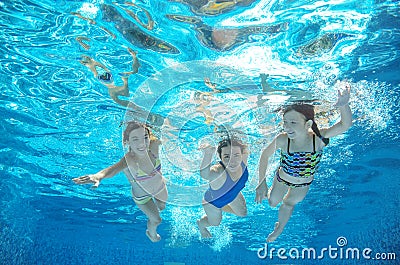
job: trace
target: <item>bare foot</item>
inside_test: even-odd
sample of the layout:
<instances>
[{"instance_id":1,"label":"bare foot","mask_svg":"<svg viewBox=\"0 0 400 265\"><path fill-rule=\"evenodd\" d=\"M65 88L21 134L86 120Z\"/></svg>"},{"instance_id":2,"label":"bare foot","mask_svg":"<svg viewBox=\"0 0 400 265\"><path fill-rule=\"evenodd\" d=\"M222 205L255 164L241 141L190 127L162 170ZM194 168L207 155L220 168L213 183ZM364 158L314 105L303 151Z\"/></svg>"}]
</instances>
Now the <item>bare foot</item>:
<instances>
[{"instance_id":1,"label":"bare foot","mask_svg":"<svg viewBox=\"0 0 400 265\"><path fill-rule=\"evenodd\" d=\"M161 239L160 235L158 234L156 230L158 225L152 224L148 219L147 223L147 227L146 234L149 239L154 243L160 241Z\"/></svg>"},{"instance_id":2,"label":"bare foot","mask_svg":"<svg viewBox=\"0 0 400 265\"><path fill-rule=\"evenodd\" d=\"M275 224L274 231L268 235L267 239L266 240L267 242L271 242L275 241L278 236L282 233L282 231L279 227L279 222L276 222Z\"/></svg>"},{"instance_id":3,"label":"bare foot","mask_svg":"<svg viewBox=\"0 0 400 265\"><path fill-rule=\"evenodd\" d=\"M200 233L202 238L211 238L212 236L206 227L205 227L201 224L201 220L198 220L197 223Z\"/></svg>"},{"instance_id":4,"label":"bare foot","mask_svg":"<svg viewBox=\"0 0 400 265\"><path fill-rule=\"evenodd\" d=\"M157 242L161 240L161 236L157 233L155 235L151 235L149 231L150 230L146 230L146 234L149 239L154 243Z\"/></svg>"}]
</instances>

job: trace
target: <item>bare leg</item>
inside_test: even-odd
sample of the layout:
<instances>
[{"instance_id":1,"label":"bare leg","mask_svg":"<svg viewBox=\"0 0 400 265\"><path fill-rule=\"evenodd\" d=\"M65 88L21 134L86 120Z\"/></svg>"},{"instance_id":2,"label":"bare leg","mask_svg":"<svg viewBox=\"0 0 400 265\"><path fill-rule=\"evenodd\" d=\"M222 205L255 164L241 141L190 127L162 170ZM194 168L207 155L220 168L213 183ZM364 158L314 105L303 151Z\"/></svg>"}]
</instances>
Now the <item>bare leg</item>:
<instances>
[{"instance_id":1,"label":"bare leg","mask_svg":"<svg viewBox=\"0 0 400 265\"><path fill-rule=\"evenodd\" d=\"M197 224L199 228L200 232L202 238L208 238L212 237L212 236L208 230L207 227L212 226L218 226L220 223L222 219L222 210L207 202L203 201L203 207L206 213L202 218L197 221Z\"/></svg>"},{"instance_id":2,"label":"bare leg","mask_svg":"<svg viewBox=\"0 0 400 265\"><path fill-rule=\"evenodd\" d=\"M278 181L277 180L276 175L273 182L273 184L267 194L269 205L272 207L276 207L283 199L289 188L285 185ZM276 222L274 227L274 231L267 237L267 243L268 242L274 238L276 239L277 235L276 237L274 233L276 230L278 234L278 230L279 222Z\"/></svg>"},{"instance_id":3,"label":"bare leg","mask_svg":"<svg viewBox=\"0 0 400 265\"><path fill-rule=\"evenodd\" d=\"M168 192L166 186L158 193L158 194L154 196L154 200L157 207L160 211L164 210L166 206L166 202L168 198Z\"/></svg>"},{"instance_id":4,"label":"bare leg","mask_svg":"<svg viewBox=\"0 0 400 265\"><path fill-rule=\"evenodd\" d=\"M226 205L225 206L221 208L223 212L225 212L235 214L233 210L229 205L230 204Z\"/></svg>"},{"instance_id":5,"label":"bare leg","mask_svg":"<svg viewBox=\"0 0 400 265\"><path fill-rule=\"evenodd\" d=\"M288 191L290 189L286 185L278 181L277 180L276 175L273 182L273 184L268 192L267 196L268 198L268 202L271 207L275 207L281 202Z\"/></svg>"},{"instance_id":6,"label":"bare leg","mask_svg":"<svg viewBox=\"0 0 400 265\"><path fill-rule=\"evenodd\" d=\"M147 227L146 234L152 242L157 242L161 240L160 236L157 232L157 228L161 222L162 220L158 209L156 205L153 200L152 198L151 200L144 204L140 204L136 203L139 209L140 209L144 212L148 219L147 223Z\"/></svg>"},{"instance_id":7,"label":"bare leg","mask_svg":"<svg viewBox=\"0 0 400 265\"><path fill-rule=\"evenodd\" d=\"M279 209L278 222L275 223L274 231L267 237L267 242L272 242L282 233L284 228L288 222L293 212L295 205L300 202L304 199L309 189L309 186L304 187L290 188L288 193L285 197L282 204Z\"/></svg>"},{"instance_id":8,"label":"bare leg","mask_svg":"<svg viewBox=\"0 0 400 265\"><path fill-rule=\"evenodd\" d=\"M245 199L242 194L243 193L239 193L235 199L230 203L222 208L223 211L229 212L241 217L247 216L247 208Z\"/></svg>"}]
</instances>

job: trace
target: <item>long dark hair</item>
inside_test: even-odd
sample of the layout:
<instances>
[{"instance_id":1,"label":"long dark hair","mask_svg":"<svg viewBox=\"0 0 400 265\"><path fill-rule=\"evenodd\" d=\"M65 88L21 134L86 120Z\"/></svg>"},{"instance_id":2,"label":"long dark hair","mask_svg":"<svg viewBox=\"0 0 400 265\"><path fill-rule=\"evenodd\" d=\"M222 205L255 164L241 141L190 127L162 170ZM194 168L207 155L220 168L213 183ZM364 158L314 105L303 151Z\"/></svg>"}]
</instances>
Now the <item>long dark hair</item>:
<instances>
[{"instance_id":1,"label":"long dark hair","mask_svg":"<svg viewBox=\"0 0 400 265\"><path fill-rule=\"evenodd\" d=\"M283 114L285 114L290 111L293 110L300 113L304 115L306 119L306 121L311 120L313 121L312 126L311 128L315 134L316 135L323 141L325 145L329 145L329 139L322 136L318 127L315 121L315 117L314 106L309 104L301 103L297 103L299 104L293 104L288 106L284 109Z\"/></svg>"},{"instance_id":2,"label":"long dark hair","mask_svg":"<svg viewBox=\"0 0 400 265\"><path fill-rule=\"evenodd\" d=\"M242 153L243 155L244 151L247 147L240 139L234 138L225 138L218 143L217 152L220 158L221 158L222 149L223 147L232 146L236 146L240 147Z\"/></svg>"}]
</instances>

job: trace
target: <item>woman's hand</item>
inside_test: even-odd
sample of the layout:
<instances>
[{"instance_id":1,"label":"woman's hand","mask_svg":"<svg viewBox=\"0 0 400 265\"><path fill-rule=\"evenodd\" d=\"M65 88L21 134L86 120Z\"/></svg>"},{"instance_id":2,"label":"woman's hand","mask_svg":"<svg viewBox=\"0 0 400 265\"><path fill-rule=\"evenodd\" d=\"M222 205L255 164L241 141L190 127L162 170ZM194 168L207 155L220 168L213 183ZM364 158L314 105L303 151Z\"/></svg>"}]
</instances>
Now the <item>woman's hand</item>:
<instances>
[{"instance_id":1,"label":"woman's hand","mask_svg":"<svg viewBox=\"0 0 400 265\"><path fill-rule=\"evenodd\" d=\"M93 183L92 189L93 188L97 188L99 185L102 178L99 174L88 174L90 175L85 175L77 178L71 179L73 180L75 184L86 184Z\"/></svg>"}]
</instances>

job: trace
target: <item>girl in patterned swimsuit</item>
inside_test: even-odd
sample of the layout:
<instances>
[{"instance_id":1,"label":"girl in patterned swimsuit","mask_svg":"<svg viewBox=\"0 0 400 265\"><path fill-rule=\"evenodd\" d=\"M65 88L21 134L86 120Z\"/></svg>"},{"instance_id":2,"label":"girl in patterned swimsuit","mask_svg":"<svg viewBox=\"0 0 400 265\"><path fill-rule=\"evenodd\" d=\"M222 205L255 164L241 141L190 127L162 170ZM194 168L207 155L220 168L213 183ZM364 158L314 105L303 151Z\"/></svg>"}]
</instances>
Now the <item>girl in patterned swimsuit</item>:
<instances>
[{"instance_id":1,"label":"girl in patterned swimsuit","mask_svg":"<svg viewBox=\"0 0 400 265\"><path fill-rule=\"evenodd\" d=\"M168 196L166 186L166 182L161 172L161 164L158 157L160 142L156 138L152 136L149 129L143 125L132 121L128 123L123 135L123 143L129 145L129 150L121 160L117 163L92 175L86 175L72 180L77 184L94 183L93 187L96 188L99 186L101 180L105 178L110 178L114 176L119 172L123 170L132 187L132 196L136 204L148 218L146 234L152 242L158 242L161 238L157 231L157 227L161 222L160 211L164 209Z\"/></svg>"},{"instance_id":2,"label":"girl in patterned swimsuit","mask_svg":"<svg viewBox=\"0 0 400 265\"><path fill-rule=\"evenodd\" d=\"M275 207L281 202L278 218L273 231L267 238L267 242L272 242L280 235L291 216L295 205L304 199L314 178L314 174L321 157L323 148L329 143L329 139L346 131L352 126L352 114L348 104L350 95L350 84L340 81L338 85L343 87L343 91L338 90L338 99L335 106L339 108L341 119L338 123L328 128L319 130L317 125L314 120L314 110L312 105L304 104L296 104L288 106L284 111L283 118L283 126L284 132L280 134L264 149L260 158L259 169L259 183L256 189L256 202L261 203L263 199L267 198L270 206ZM272 186L269 190L266 184L266 175L269 159L279 148L281 151L281 156L280 165L275 175Z\"/></svg>"}]
</instances>

